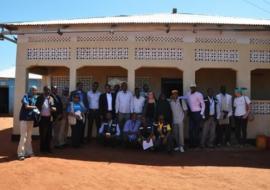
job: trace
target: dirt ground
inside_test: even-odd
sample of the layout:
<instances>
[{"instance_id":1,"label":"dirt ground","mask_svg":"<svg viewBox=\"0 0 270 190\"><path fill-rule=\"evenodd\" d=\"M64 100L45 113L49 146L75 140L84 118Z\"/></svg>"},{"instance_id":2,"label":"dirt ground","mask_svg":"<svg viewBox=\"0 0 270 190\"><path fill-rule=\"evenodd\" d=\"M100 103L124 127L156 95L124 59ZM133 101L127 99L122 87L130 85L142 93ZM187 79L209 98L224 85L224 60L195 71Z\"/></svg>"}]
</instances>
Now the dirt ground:
<instances>
[{"instance_id":1,"label":"dirt ground","mask_svg":"<svg viewBox=\"0 0 270 190\"><path fill-rule=\"evenodd\" d=\"M167 189L171 190L194 189L205 189L209 190L226 189L250 189L254 190L265 189L270 189L270 151L263 151L253 148L237 149L207 150L188 151L183 154L178 153L171 156L164 153L158 153L144 152L137 150L129 150L121 148L105 148L95 143L87 145L80 149L67 148L59 150L54 150L54 153L50 155L40 155L38 149L38 140L34 141L34 149L37 156L23 161L16 161L16 151L18 142L10 142L11 132L12 118L0 118L0 138L1 142L0 149L0 190L33 190L45 190L97 189Z\"/></svg>"}]
</instances>

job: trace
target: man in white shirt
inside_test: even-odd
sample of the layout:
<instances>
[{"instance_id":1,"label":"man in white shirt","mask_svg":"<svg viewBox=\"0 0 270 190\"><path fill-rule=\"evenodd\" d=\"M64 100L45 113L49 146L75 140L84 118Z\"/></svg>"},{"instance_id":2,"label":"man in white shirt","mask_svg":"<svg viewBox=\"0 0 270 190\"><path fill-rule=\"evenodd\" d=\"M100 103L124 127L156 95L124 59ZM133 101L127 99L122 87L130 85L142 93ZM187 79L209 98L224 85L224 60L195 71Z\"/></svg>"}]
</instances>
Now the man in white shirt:
<instances>
[{"instance_id":1,"label":"man in white shirt","mask_svg":"<svg viewBox=\"0 0 270 190\"><path fill-rule=\"evenodd\" d=\"M122 90L117 93L116 100L115 111L118 116L119 125L120 125L121 132L123 131L123 127L125 123L129 118L130 120L130 115L133 111L133 96L131 92L127 90L127 83L125 82L123 82L121 86L121 88Z\"/></svg>"},{"instance_id":2,"label":"man in white shirt","mask_svg":"<svg viewBox=\"0 0 270 190\"><path fill-rule=\"evenodd\" d=\"M140 95L140 90L139 88L135 88L135 94L133 98L133 110L132 112L136 113L138 118L141 118L143 111L143 110L145 103L145 99L144 97Z\"/></svg>"},{"instance_id":3,"label":"man in white shirt","mask_svg":"<svg viewBox=\"0 0 270 190\"><path fill-rule=\"evenodd\" d=\"M203 148L206 146L210 148L213 148L216 135L216 126L217 110L217 106L218 102L214 95L213 89L209 88L208 90L207 88L207 95L204 100L205 102L205 114L204 112L205 119L203 125L202 135L201 142L201 147Z\"/></svg>"},{"instance_id":4,"label":"man in white shirt","mask_svg":"<svg viewBox=\"0 0 270 190\"><path fill-rule=\"evenodd\" d=\"M251 105L250 107L251 102L249 98L248 97L243 95L243 90L242 88L238 88L235 90L235 94L236 98L234 100L234 106L235 110L234 113L236 132L236 137L239 144L240 145L245 145L247 136L247 130L248 116L251 110Z\"/></svg>"},{"instance_id":5,"label":"man in white shirt","mask_svg":"<svg viewBox=\"0 0 270 190\"><path fill-rule=\"evenodd\" d=\"M99 86L98 82L94 82L92 86L92 90L88 91L87 95L88 103L89 101L88 111L89 109L88 118L88 133L87 137L88 141L91 141L92 133L92 127L94 122L95 122L97 131L97 135L101 124L100 112L99 107L99 100L101 93L97 90Z\"/></svg>"},{"instance_id":6,"label":"man in white shirt","mask_svg":"<svg viewBox=\"0 0 270 190\"><path fill-rule=\"evenodd\" d=\"M190 146L191 148L195 148L199 146L200 142L199 135L200 131L200 127L202 120L204 117L205 105L203 97L203 95L199 92L197 90L196 84L191 84L190 87L190 91L187 96L188 105L190 110L189 117L190 115L189 124L189 136Z\"/></svg>"},{"instance_id":7,"label":"man in white shirt","mask_svg":"<svg viewBox=\"0 0 270 190\"><path fill-rule=\"evenodd\" d=\"M176 143L177 147L173 150L177 151L184 152L184 124L183 122L187 108L186 102L178 96L178 90L172 90L172 94L171 98L170 103L171 108L173 117L173 134L176 141Z\"/></svg>"},{"instance_id":8,"label":"man in white shirt","mask_svg":"<svg viewBox=\"0 0 270 190\"><path fill-rule=\"evenodd\" d=\"M218 102L217 111L217 118L218 122L217 129L217 145L219 146L223 144L225 144L230 147L231 126L230 125L230 118L232 115L232 96L227 93L226 92L226 87L221 85L220 92L216 97ZM225 135L225 140L224 138Z\"/></svg>"}]
</instances>

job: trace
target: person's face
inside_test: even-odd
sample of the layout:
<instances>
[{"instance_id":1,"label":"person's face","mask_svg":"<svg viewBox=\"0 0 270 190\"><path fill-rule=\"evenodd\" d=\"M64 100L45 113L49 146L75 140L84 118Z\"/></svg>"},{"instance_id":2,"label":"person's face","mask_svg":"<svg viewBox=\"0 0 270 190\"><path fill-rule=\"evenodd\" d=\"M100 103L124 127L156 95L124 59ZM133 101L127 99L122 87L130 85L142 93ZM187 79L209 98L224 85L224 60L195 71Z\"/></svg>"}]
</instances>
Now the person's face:
<instances>
[{"instance_id":1,"label":"person's face","mask_svg":"<svg viewBox=\"0 0 270 190\"><path fill-rule=\"evenodd\" d=\"M213 89L208 89L207 93L209 97L212 97L214 94Z\"/></svg>"},{"instance_id":2,"label":"person's face","mask_svg":"<svg viewBox=\"0 0 270 190\"><path fill-rule=\"evenodd\" d=\"M69 94L70 93L66 90L63 91L63 96L68 96Z\"/></svg>"},{"instance_id":3,"label":"person's face","mask_svg":"<svg viewBox=\"0 0 270 190\"><path fill-rule=\"evenodd\" d=\"M80 97L76 95L76 96L73 97L73 102L78 103L80 101Z\"/></svg>"},{"instance_id":4,"label":"person's face","mask_svg":"<svg viewBox=\"0 0 270 190\"><path fill-rule=\"evenodd\" d=\"M226 94L226 89L223 85L220 89L220 91L222 94Z\"/></svg>"},{"instance_id":5,"label":"person's face","mask_svg":"<svg viewBox=\"0 0 270 190\"><path fill-rule=\"evenodd\" d=\"M160 115L158 119L160 123L163 123L164 121L164 116L162 115Z\"/></svg>"},{"instance_id":6,"label":"person's face","mask_svg":"<svg viewBox=\"0 0 270 190\"><path fill-rule=\"evenodd\" d=\"M111 91L111 87L108 85L105 86L105 91L106 93L110 93Z\"/></svg>"},{"instance_id":7,"label":"person's face","mask_svg":"<svg viewBox=\"0 0 270 190\"><path fill-rule=\"evenodd\" d=\"M136 114L132 114L131 119L133 121L135 121L137 118Z\"/></svg>"},{"instance_id":8,"label":"person's face","mask_svg":"<svg viewBox=\"0 0 270 190\"><path fill-rule=\"evenodd\" d=\"M143 88L144 92L148 92L149 90L149 89L148 85L144 84L146 85L143 85Z\"/></svg>"},{"instance_id":9,"label":"person's face","mask_svg":"<svg viewBox=\"0 0 270 190\"><path fill-rule=\"evenodd\" d=\"M50 89L48 88L44 88L44 95L46 95L46 96L50 94Z\"/></svg>"},{"instance_id":10,"label":"person's face","mask_svg":"<svg viewBox=\"0 0 270 190\"><path fill-rule=\"evenodd\" d=\"M83 84L81 83L79 83L77 87L78 90L83 90Z\"/></svg>"},{"instance_id":11,"label":"person's face","mask_svg":"<svg viewBox=\"0 0 270 190\"><path fill-rule=\"evenodd\" d=\"M154 93L152 92L151 91L148 95L149 100L150 99L154 99Z\"/></svg>"},{"instance_id":12,"label":"person's face","mask_svg":"<svg viewBox=\"0 0 270 190\"><path fill-rule=\"evenodd\" d=\"M52 92L53 94L57 94L58 91L57 88L52 88Z\"/></svg>"},{"instance_id":13,"label":"person's face","mask_svg":"<svg viewBox=\"0 0 270 190\"><path fill-rule=\"evenodd\" d=\"M165 94L161 94L160 97L161 100L165 100L166 99Z\"/></svg>"},{"instance_id":14,"label":"person's face","mask_svg":"<svg viewBox=\"0 0 270 190\"><path fill-rule=\"evenodd\" d=\"M115 85L114 87L114 91L117 92L119 91L120 87L119 85Z\"/></svg>"},{"instance_id":15,"label":"person's face","mask_svg":"<svg viewBox=\"0 0 270 190\"><path fill-rule=\"evenodd\" d=\"M122 89L123 91L127 91L127 84L125 83L122 84Z\"/></svg>"},{"instance_id":16,"label":"person's face","mask_svg":"<svg viewBox=\"0 0 270 190\"><path fill-rule=\"evenodd\" d=\"M92 90L95 91L97 90L99 85L97 84L99 83L93 83Z\"/></svg>"},{"instance_id":17,"label":"person's face","mask_svg":"<svg viewBox=\"0 0 270 190\"><path fill-rule=\"evenodd\" d=\"M191 93L197 92L196 91L196 87L190 87L191 91Z\"/></svg>"},{"instance_id":18,"label":"person's face","mask_svg":"<svg viewBox=\"0 0 270 190\"><path fill-rule=\"evenodd\" d=\"M173 93L171 97L172 97L172 99L176 100L178 97L178 93L174 92L176 93Z\"/></svg>"},{"instance_id":19,"label":"person's face","mask_svg":"<svg viewBox=\"0 0 270 190\"><path fill-rule=\"evenodd\" d=\"M37 93L37 89L33 88L31 90L32 95L36 95Z\"/></svg>"},{"instance_id":20,"label":"person's face","mask_svg":"<svg viewBox=\"0 0 270 190\"><path fill-rule=\"evenodd\" d=\"M140 96L140 91L137 87L135 90L135 96L138 97Z\"/></svg>"},{"instance_id":21,"label":"person's face","mask_svg":"<svg viewBox=\"0 0 270 190\"><path fill-rule=\"evenodd\" d=\"M242 96L241 95L241 93L239 92L235 92L235 96L238 97Z\"/></svg>"}]
</instances>

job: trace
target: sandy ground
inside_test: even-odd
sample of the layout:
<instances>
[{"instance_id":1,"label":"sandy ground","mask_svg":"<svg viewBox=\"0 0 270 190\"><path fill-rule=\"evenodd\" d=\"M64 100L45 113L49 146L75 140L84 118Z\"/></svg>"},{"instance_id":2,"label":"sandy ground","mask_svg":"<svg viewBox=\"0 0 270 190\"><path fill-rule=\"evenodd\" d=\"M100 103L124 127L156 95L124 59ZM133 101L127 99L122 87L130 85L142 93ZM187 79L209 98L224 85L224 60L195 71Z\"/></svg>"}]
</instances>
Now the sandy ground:
<instances>
[{"instance_id":1,"label":"sandy ground","mask_svg":"<svg viewBox=\"0 0 270 190\"><path fill-rule=\"evenodd\" d=\"M250 189L254 190L265 189L270 189L270 151L261 151L254 148L236 149L210 150L187 151L185 154L175 154L171 156L164 153L158 153L144 152L137 150L129 150L121 148L105 148L94 143L87 145L80 149L67 148L62 150L54 150L54 154L48 155L41 155L38 151L38 141L34 141L34 148L37 156L23 161L16 161L16 154L17 142L11 142L10 139L12 122L12 118L0 118L0 138L1 142L0 151L0 190L31 190L48 189L52 190L89 189L165 189L173 190L192 189L205 189L209 190L226 189Z\"/></svg>"}]
</instances>

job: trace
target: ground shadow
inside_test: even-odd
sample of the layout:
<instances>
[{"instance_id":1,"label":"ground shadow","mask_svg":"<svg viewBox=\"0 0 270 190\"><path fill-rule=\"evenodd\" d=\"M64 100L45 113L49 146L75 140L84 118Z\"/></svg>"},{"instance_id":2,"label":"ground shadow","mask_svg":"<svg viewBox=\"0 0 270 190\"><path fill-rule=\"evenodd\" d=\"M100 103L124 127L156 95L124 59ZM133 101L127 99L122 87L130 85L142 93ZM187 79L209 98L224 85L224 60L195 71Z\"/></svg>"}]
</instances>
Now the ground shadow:
<instances>
[{"instance_id":1,"label":"ground shadow","mask_svg":"<svg viewBox=\"0 0 270 190\"><path fill-rule=\"evenodd\" d=\"M101 162L114 163L133 164L155 166L178 166L182 167L189 166L212 166L235 167L242 167L261 168L270 169L270 151L268 150L261 151L253 147L239 149L233 148L228 149L206 150L188 150L185 154L176 153L169 155L164 152L145 152L141 150L133 150L120 147L110 148L112 147L104 147L93 141L89 144L83 145L83 147L76 149L69 147L62 149L53 149L53 154L40 154L38 146L39 142L38 140L33 140L33 145L35 153L37 157L45 157L66 159L75 160L88 161ZM0 131L1 146L0 151L0 163L9 162L16 160L16 153L18 142L11 141L11 129L8 129Z\"/></svg>"}]
</instances>

